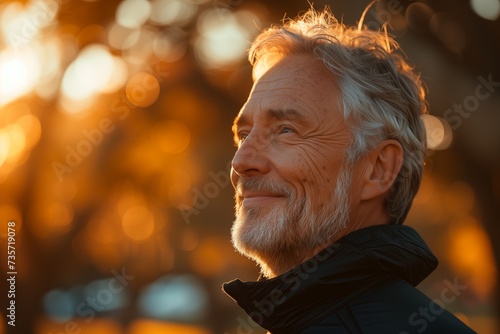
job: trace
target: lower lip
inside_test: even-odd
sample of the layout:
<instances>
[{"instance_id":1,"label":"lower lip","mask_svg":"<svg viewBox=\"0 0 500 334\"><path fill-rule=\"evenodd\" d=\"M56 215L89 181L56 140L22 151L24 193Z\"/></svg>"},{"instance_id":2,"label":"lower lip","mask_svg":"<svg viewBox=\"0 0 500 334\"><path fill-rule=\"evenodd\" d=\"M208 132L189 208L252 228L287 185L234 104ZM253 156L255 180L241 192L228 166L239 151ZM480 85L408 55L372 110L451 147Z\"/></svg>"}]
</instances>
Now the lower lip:
<instances>
[{"instance_id":1,"label":"lower lip","mask_svg":"<svg viewBox=\"0 0 500 334\"><path fill-rule=\"evenodd\" d=\"M283 199L285 197L273 196L257 196L255 197L248 197L243 199L243 205L258 205L267 204L271 202L272 201Z\"/></svg>"}]
</instances>

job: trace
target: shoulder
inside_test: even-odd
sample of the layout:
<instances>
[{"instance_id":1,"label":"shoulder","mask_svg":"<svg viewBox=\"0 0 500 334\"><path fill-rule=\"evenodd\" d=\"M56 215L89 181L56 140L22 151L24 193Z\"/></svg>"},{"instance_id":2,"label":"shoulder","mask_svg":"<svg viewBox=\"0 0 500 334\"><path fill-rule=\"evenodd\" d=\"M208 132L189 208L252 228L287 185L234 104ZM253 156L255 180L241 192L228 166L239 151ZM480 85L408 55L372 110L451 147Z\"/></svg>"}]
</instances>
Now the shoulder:
<instances>
[{"instance_id":1,"label":"shoulder","mask_svg":"<svg viewBox=\"0 0 500 334\"><path fill-rule=\"evenodd\" d=\"M322 329L328 330L337 329L336 333L393 333L398 334L421 333L475 333L446 309L446 303L437 300L433 301L418 290L406 282L397 280L386 284L354 298L342 309L333 313L308 331L304 331L303 334L326 333ZM346 323L350 323L354 330L346 330Z\"/></svg>"}]
</instances>

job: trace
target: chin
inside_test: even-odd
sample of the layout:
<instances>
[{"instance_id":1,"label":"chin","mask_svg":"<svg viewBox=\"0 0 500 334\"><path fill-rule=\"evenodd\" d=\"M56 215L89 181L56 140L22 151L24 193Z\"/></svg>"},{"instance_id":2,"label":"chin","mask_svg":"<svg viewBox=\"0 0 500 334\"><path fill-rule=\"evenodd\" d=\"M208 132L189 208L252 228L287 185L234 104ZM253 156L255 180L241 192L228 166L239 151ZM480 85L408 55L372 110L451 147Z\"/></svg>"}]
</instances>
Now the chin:
<instances>
[{"instance_id":1,"label":"chin","mask_svg":"<svg viewBox=\"0 0 500 334\"><path fill-rule=\"evenodd\" d=\"M261 210L243 210L241 207L237 208L236 217L231 230L233 245L238 252L258 263L261 268L261 272L267 277L271 277L274 273L290 269L302 262L305 253L307 253L310 245L302 239L303 234L299 232L303 218L307 215L299 215L303 210L303 205L297 205L294 211L287 207L275 207L265 213Z\"/></svg>"}]
</instances>

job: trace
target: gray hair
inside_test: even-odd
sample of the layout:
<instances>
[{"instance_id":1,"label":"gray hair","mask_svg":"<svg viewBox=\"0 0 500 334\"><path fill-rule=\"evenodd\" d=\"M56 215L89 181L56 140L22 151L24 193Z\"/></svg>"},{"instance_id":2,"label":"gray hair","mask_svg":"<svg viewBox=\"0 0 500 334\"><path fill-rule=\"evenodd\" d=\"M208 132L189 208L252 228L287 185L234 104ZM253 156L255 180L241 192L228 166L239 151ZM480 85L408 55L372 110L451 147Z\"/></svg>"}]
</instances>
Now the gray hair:
<instances>
[{"instance_id":1,"label":"gray hair","mask_svg":"<svg viewBox=\"0 0 500 334\"><path fill-rule=\"evenodd\" d=\"M426 144L425 128L420 116L428 111L423 86L419 76L401 54L396 52L400 46L385 31L373 31L362 25L366 9L357 27L349 27L338 21L328 8L320 12L311 9L295 20L289 20L280 27L272 27L263 31L254 41L249 52L249 59L253 66L254 81L275 63L287 55L306 54L321 60L337 80L342 95L339 107L343 110L346 122L354 141L345 154L347 162L353 164L364 153L376 146L381 141L387 139L397 140L403 148L403 165L386 199L386 208L392 224L401 224L407 215L421 182Z\"/></svg>"}]
</instances>

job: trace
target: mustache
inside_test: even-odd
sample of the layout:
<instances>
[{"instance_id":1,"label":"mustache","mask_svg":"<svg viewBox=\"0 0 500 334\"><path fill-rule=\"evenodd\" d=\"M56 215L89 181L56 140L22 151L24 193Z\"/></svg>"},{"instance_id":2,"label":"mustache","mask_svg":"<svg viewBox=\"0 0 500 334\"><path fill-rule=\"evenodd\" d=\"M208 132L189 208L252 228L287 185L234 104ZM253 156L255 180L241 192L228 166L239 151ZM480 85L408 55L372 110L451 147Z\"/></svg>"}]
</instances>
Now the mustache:
<instances>
[{"instance_id":1,"label":"mustache","mask_svg":"<svg viewBox=\"0 0 500 334\"><path fill-rule=\"evenodd\" d=\"M236 198L241 198L243 191L251 191L268 193L287 197L291 197L295 195L295 189L291 186L285 183L281 182L269 181L262 177L240 177L236 185L236 190L235 194Z\"/></svg>"}]
</instances>

